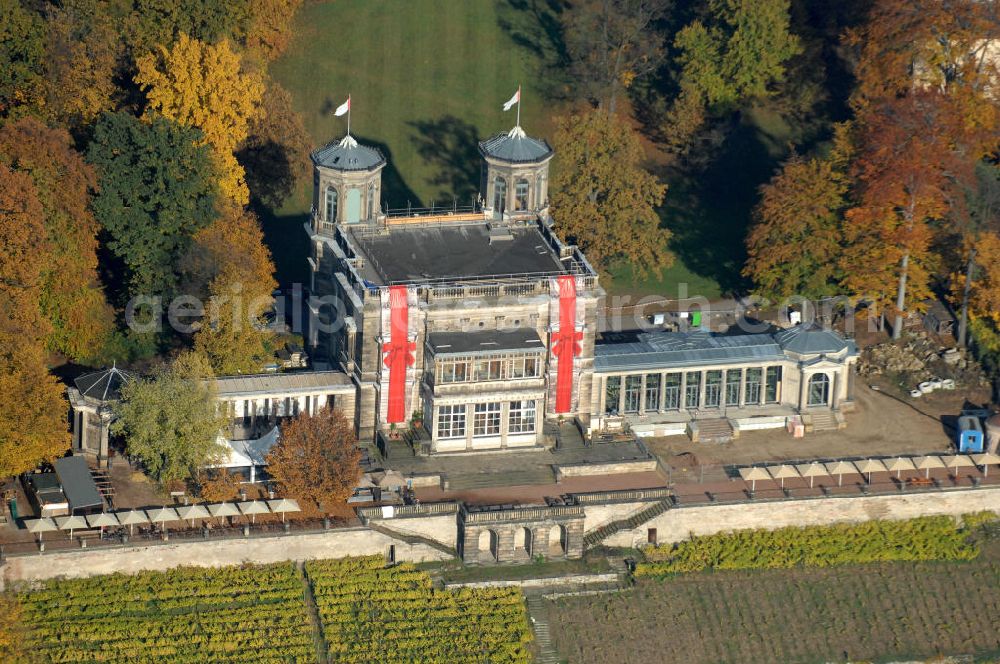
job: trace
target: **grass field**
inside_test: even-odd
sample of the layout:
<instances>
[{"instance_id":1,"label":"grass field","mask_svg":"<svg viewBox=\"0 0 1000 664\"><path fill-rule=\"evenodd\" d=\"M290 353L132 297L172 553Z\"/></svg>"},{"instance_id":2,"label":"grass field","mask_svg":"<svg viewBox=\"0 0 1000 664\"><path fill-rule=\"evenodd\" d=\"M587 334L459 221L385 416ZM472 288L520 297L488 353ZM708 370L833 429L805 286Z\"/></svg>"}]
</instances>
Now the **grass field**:
<instances>
[{"instance_id":1,"label":"grass field","mask_svg":"<svg viewBox=\"0 0 1000 664\"><path fill-rule=\"evenodd\" d=\"M994 663L1000 655L1000 635L993 624L1000 609L1000 541L987 542L979 559L968 562L889 563L858 566L685 574L662 581L640 579L633 589L616 595L565 598L546 603L553 644L569 662L613 662L623 664L657 661L713 664L775 662L798 663L860 661L897 661L908 658L928 658L942 654L974 654Z\"/></svg>"},{"instance_id":2,"label":"grass field","mask_svg":"<svg viewBox=\"0 0 1000 664\"><path fill-rule=\"evenodd\" d=\"M469 202L479 189L480 161L476 142L514 125L514 111L502 113L501 106L521 84L523 89L522 125L531 134L552 139L552 117L560 113L568 84L559 65L559 47L553 37L552 3L517 0L337 0L305 3L296 18L295 37L287 53L270 67L272 76L290 91L316 146L344 135L347 120L332 113L350 92L352 96L352 135L381 149L389 162L383 173L383 197L390 208ZM635 276L627 264L613 269L603 283L612 294L676 296L678 283L688 283L688 294L712 298L747 285L738 274L745 258L743 243L758 186L768 178L787 148L789 128L766 113L747 113L710 169L684 182L672 182L662 214L666 225L675 233L672 248L679 261L662 275ZM299 231L309 208L307 182L283 209L261 211L265 230L283 284L307 280L307 242Z\"/></svg>"},{"instance_id":3,"label":"grass field","mask_svg":"<svg viewBox=\"0 0 1000 664\"><path fill-rule=\"evenodd\" d=\"M522 124L531 134L550 136L550 105L545 101L542 71L547 59L544 38L529 33L541 27L529 12L515 9L505 1L483 0L456 2L449 0L340 0L305 4L297 17L294 42L285 56L271 66L272 75L292 93L294 103L317 145L345 135L347 118L333 116L333 109L352 94L351 132L357 139L380 146L390 162L383 176L386 200L391 207L449 202L454 194L466 202L478 190L479 158L475 142L515 125L515 111L504 113L500 107L521 85L523 89ZM308 208L302 198L295 203L299 210Z\"/></svg>"},{"instance_id":4,"label":"grass field","mask_svg":"<svg viewBox=\"0 0 1000 664\"><path fill-rule=\"evenodd\" d=\"M381 557L309 562L304 575L293 563L213 569L181 568L168 571L45 582L42 588L20 595L25 628L24 651L26 659L50 662L310 662L323 661L366 664L370 662L515 663L529 662L531 637L525 604L518 588L433 590L429 575L407 564L386 568Z\"/></svg>"}]
</instances>

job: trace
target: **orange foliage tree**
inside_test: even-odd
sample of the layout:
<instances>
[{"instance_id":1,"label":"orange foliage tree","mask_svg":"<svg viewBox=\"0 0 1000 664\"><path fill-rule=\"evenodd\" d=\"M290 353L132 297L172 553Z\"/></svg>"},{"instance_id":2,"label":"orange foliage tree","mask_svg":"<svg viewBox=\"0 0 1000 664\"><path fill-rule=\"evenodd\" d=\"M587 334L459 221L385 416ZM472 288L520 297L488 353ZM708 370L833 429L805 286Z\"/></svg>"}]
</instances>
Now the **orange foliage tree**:
<instances>
[{"instance_id":1,"label":"orange foliage tree","mask_svg":"<svg viewBox=\"0 0 1000 664\"><path fill-rule=\"evenodd\" d=\"M219 469L210 476L204 475L200 478L200 495L203 500L211 502L222 502L236 499L239 495L241 486L242 477L235 473L230 472L224 469Z\"/></svg>"},{"instance_id":2,"label":"orange foliage tree","mask_svg":"<svg viewBox=\"0 0 1000 664\"><path fill-rule=\"evenodd\" d=\"M44 208L29 174L11 170L0 162L0 315L0 408L5 414L0 420L0 478L31 470L41 461L57 459L69 448L69 438L65 424L66 405L62 385L46 370L43 344L50 327L39 309L43 283L42 262L37 259L49 250L44 220Z\"/></svg>"},{"instance_id":3,"label":"orange foliage tree","mask_svg":"<svg viewBox=\"0 0 1000 664\"><path fill-rule=\"evenodd\" d=\"M282 427L280 440L267 455L268 470L283 496L298 500L303 510L308 513L318 512L340 516L350 514L346 503L362 473L360 465L361 455L351 422L339 411L329 408L320 410L316 415L301 414Z\"/></svg>"},{"instance_id":4,"label":"orange foliage tree","mask_svg":"<svg viewBox=\"0 0 1000 664\"><path fill-rule=\"evenodd\" d=\"M97 275L97 223L90 209L90 195L98 183L93 168L73 149L71 137L65 129L50 129L34 118L24 118L0 127L0 161L28 175L33 181L35 194L42 205L46 238L45 251L36 253L32 258L40 270L41 280L40 301L42 313L49 323L48 350L64 353L76 360L96 359L113 330L114 314L106 300Z\"/></svg>"},{"instance_id":5,"label":"orange foliage tree","mask_svg":"<svg viewBox=\"0 0 1000 664\"><path fill-rule=\"evenodd\" d=\"M975 160L957 150L953 115L946 97L934 90L915 90L912 94L867 107L859 120L860 132L859 147L854 167L857 184L857 205L847 212L845 227L846 248L841 263L848 289L875 301L881 310L894 314L893 334L899 337L905 312L930 295L930 277L939 260L932 245L936 228L959 200L955 185L971 177Z\"/></svg>"}]
</instances>

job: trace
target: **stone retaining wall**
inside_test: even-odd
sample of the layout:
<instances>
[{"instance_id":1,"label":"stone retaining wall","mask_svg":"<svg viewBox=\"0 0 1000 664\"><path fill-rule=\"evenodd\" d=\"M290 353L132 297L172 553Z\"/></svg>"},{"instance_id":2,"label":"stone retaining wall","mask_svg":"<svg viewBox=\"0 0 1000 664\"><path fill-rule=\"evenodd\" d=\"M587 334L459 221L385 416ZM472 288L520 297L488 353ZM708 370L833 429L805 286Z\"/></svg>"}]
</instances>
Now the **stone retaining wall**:
<instances>
[{"instance_id":1,"label":"stone retaining wall","mask_svg":"<svg viewBox=\"0 0 1000 664\"><path fill-rule=\"evenodd\" d=\"M673 543L687 539L692 535L705 535L744 529L773 529L790 526L828 525L838 523L854 523L875 519L901 520L930 515L958 515L985 510L1000 511L1000 487L922 493L820 498L756 503L722 504L673 508L632 530L618 532L606 538L603 543L609 546L638 547L646 544L648 529L655 528L658 544ZM632 508L627 507L621 511L624 518Z\"/></svg>"},{"instance_id":2,"label":"stone retaining wall","mask_svg":"<svg viewBox=\"0 0 1000 664\"><path fill-rule=\"evenodd\" d=\"M3 587L13 582L34 581L57 577L82 577L120 572L129 574L145 570L164 570L183 565L217 567L247 563L266 563L370 555L387 555L390 546L395 546L395 559L416 562L450 559L443 552L422 544L410 544L365 527L337 529L320 533L239 539L199 541L181 541L139 546L81 549L7 558L2 568Z\"/></svg>"}]
</instances>

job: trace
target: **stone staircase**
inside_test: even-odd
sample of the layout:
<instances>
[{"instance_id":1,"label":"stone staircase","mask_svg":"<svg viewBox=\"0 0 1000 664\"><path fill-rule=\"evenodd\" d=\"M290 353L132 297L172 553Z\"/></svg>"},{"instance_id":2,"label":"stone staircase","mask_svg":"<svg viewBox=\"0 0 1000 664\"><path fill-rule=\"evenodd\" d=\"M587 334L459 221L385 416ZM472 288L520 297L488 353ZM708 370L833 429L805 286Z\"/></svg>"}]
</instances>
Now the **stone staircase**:
<instances>
[{"instance_id":1,"label":"stone staircase","mask_svg":"<svg viewBox=\"0 0 1000 664\"><path fill-rule=\"evenodd\" d=\"M526 597L528 611L538 650L537 656L533 661L537 664L559 664L563 661L559 656L552 644L542 596L538 594L531 594Z\"/></svg>"},{"instance_id":2,"label":"stone staircase","mask_svg":"<svg viewBox=\"0 0 1000 664\"><path fill-rule=\"evenodd\" d=\"M697 420L693 423L696 427L691 428L697 432L697 437L692 439L702 443L724 443L729 442L735 438L734 430L730 421L726 418L717 418L713 419L701 419Z\"/></svg>"},{"instance_id":3,"label":"stone staircase","mask_svg":"<svg viewBox=\"0 0 1000 664\"><path fill-rule=\"evenodd\" d=\"M550 466L539 466L534 468L501 472L490 472L447 475L449 490L453 491L512 486L549 484L554 481L554 476Z\"/></svg>"},{"instance_id":4,"label":"stone staircase","mask_svg":"<svg viewBox=\"0 0 1000 664\"><path fill-rule=\"evenodd\" d=\"M670 507L670 502L666 500L659 500L629 518L608 523L584 535L584 548L596 546L606 538L622 530L631 530L667 511Z\"/></svg>"},{"instance_id":5,"label":"stone staircase","mask_svg":"<svg viewBox=\"0 0 1000 664\"><path fill-rule=\"evenodd\" d=\"M432 548L453 557L457 557L457 551L435 540L415 534L406 533L402 533L386 527L376 521L369 521L366 525L371 529L400 541L413 545L421 544Z\"/></svg>"},{"instance_id":6,"label":"stone staircase","mask_svg":"<svg viewBox=\"0 0 1000 664\"><path fill-rule=\"evenodd\" d=\"M836 413L830 410L819 410L809 413L811 421L811 432L836 431L840 429L841 425Z\"/></svg>"}]
</instances>

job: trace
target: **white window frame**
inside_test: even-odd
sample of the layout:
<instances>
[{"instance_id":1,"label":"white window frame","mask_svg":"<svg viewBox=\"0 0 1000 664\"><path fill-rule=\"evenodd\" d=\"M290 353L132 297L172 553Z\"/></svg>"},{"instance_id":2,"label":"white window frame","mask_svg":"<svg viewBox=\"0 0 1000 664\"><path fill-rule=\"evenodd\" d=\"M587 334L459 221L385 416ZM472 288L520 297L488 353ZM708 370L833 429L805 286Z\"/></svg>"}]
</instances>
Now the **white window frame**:
<instances>
[{"instance_id":1,"label":"white window frame","mask_svg":"<svg viewBox=\"0 0 1000 664\"><path fill-rule=\"evenodd\" d=\"M443 405L438 407L437 437L440 439L463 438L466 436L466 409L465 405Z\"/></svg>"},{"instance_id":2,"label":"white window frame","mask_svg":"<svg viewBox=\"0 0 1000 664\"><path fill-rule=\"evenodd\" d=\"M500 435L501 423L501 415L502 407L500 402L486 402L474 404L474 416L473 437L479 437L496 436Z\"/></svg>"},{"instance_id":3,"label":"white window frame","mask_svg":"<svg viewBox=\"0 0 1000 664\"><path fill-rule=\"evenodd\" d=\"M513 434L536 433L536 400L520 400L509 402L508 429L508 433Z\"/></svg>"}]
</instances>

